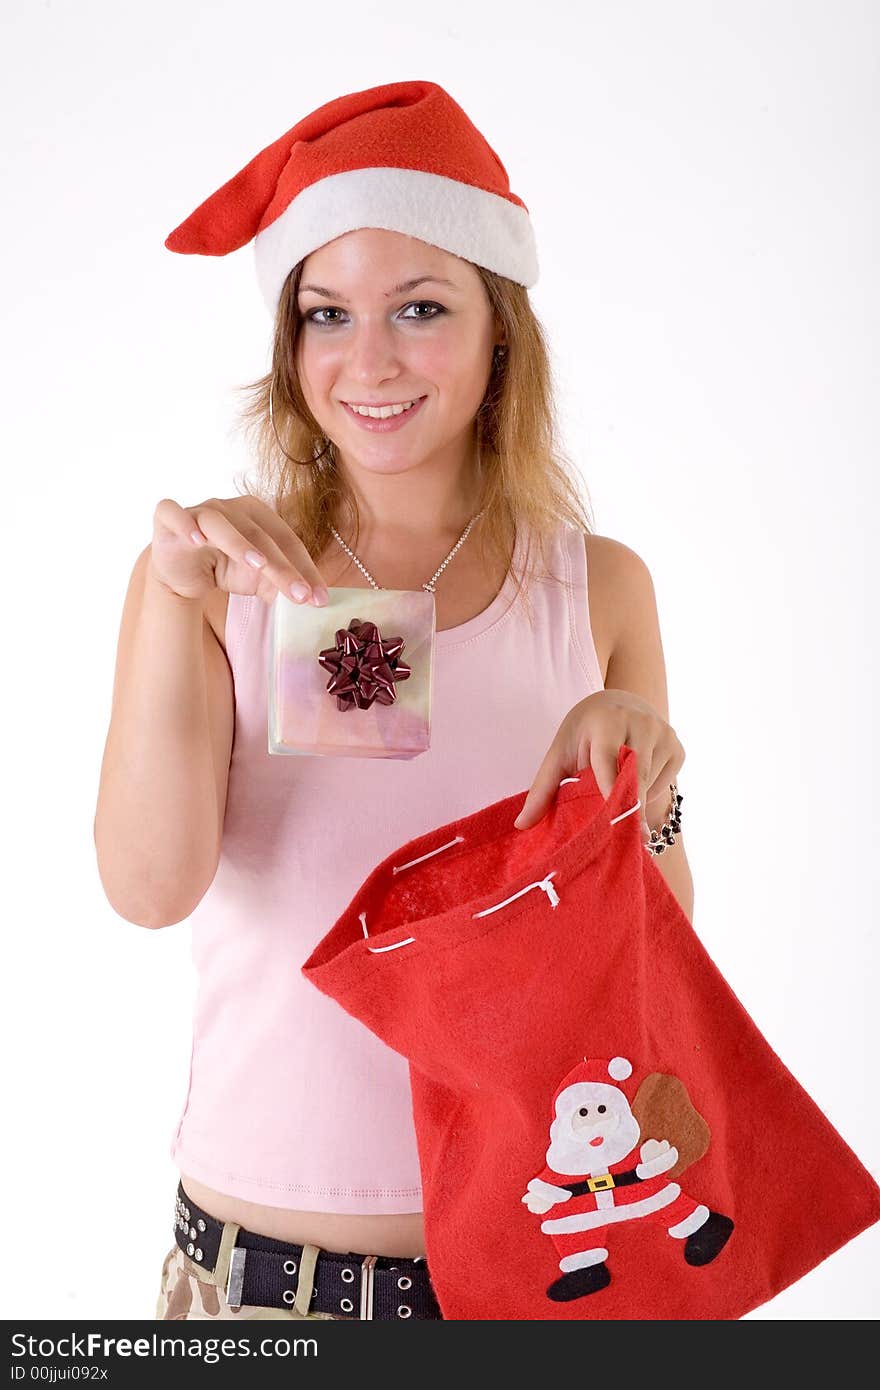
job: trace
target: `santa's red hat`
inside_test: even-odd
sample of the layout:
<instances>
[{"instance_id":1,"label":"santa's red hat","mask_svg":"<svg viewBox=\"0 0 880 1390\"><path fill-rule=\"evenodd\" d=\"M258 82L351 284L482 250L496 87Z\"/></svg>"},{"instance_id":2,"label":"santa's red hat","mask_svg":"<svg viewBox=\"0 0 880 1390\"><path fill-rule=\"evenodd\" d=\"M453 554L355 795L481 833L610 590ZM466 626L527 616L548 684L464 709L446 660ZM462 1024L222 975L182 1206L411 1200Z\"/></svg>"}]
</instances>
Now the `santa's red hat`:
<instances>
[{"instance_id":1,"label":"santa's red hat","mask_svg":"<svg viewBox=\"0 0 880 1390\"><path fill-rule=\"evenodd\" d=\"M169 250L188 254L225 255L254 240L257 277L264 299L273 314L289 270L312 251L348 231L363 227L391 229L418 238L529 287L539 278L535 242L527 207L511 190L504 165L462 109L441 86L424 80L388 84L345 95L316 109L261 152L193 212L164 242Z\"/></svg>"},{"instance_id":2,"label":"santa's red hat","mask_svg":"<svg viewBox=\"0 0 880 1390\"><path fill-rule=\"evenodd\" d=\"M614 1086L622 1091L631 1100L630 1087L624 1087L621 1083L629 1080L633 1073L632 1064L625 1057L617 1056L610 1059L584 1059L573 1067L560 1084L554 1096L554 1108L560 1095L570 1087L582 1083L597 1083Z\"/></svg>"}]
</instances>

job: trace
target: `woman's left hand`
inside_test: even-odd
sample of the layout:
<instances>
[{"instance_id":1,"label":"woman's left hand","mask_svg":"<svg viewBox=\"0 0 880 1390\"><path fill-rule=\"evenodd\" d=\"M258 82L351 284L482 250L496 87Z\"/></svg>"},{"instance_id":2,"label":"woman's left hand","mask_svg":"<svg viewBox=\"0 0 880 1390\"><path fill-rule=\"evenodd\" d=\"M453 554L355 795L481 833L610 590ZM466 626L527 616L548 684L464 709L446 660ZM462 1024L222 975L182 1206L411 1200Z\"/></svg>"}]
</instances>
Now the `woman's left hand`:
<instances>
[{"instance_id":1,"label":"woman's left hand","mask_svg":"<svg viewBox=\"0 0 880 1390\"><path fill-rule=\"evenodd\" d=\"M553 803L562 780L590 765L603 798L607 800L617 775L618 750L624 743L636 752L639 793L642 811L642 834L646 843L650 836L647 818L653 802L662 801L656 826L662 823L670 802L669 785L675 781L686 755L674 731L652 706L635 694L615 689L597 691L573 707L564 718L539 768L522 809L514 822L515 828L528 829L542 819Z\"/></svg>"}]
</instances>

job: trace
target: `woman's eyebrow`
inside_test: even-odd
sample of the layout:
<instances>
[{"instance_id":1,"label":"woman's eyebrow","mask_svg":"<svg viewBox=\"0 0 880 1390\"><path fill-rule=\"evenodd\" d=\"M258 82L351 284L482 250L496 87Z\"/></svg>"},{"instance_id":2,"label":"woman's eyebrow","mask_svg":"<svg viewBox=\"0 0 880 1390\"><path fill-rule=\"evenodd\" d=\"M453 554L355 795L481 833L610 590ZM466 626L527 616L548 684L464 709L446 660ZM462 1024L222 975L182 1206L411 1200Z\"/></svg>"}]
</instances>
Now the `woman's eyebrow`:
<instances>
[{"instance_id":1,"label":"woman's eyebrow","mask_svg":"<svg viewBox=\"0 0 880 1390\"><path fill-rule=\"evenodd\" d=\"M400 283L384 294L386 298L390 298L397 294L407 292L421 284L427 282L449 286L454 289L458 288L453 281L441 277L421 276ZM343 296L337 292L318 285L307 284L299 286L299 292L310 291L326 298L343 304L347 302Z\"/></svg>"}]
</instances>

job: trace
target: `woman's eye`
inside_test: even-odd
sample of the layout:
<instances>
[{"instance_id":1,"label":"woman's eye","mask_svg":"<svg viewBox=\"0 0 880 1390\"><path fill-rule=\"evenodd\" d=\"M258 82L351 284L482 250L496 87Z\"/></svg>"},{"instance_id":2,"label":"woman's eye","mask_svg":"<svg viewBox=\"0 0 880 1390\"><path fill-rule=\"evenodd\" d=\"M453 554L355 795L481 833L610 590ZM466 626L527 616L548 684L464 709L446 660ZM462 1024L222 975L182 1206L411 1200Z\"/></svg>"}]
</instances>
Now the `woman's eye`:
<instances>
[{"instance_id":1,"label":"woman's eye","mask_svg":"<svg viewBox=\"0 0 880 1390\"><path fill-rule=\"evenodd\" d=\"M317 318L316 316L320 314L339 314L343 312L339 309L333 306L325 308L318 308L306 314L307 320L317 323L323 326L327 326L338 321L337 319L327 320Z\"/></svg>"},{"instance_id":2,"label":"woman's eye","mask_svg":"<svg viewBox=\"0 0 880 1390\"><path fill-rule=\"evenodd\" d=\"M423 301L419 301L406 306L406 309L414 308L419 309L430 309L432 312L428 314L419 314L412 316L418 319L428 319L436 317L438 314L444 312L441 306L431 302Z\"/></svg>"}]
</instances>

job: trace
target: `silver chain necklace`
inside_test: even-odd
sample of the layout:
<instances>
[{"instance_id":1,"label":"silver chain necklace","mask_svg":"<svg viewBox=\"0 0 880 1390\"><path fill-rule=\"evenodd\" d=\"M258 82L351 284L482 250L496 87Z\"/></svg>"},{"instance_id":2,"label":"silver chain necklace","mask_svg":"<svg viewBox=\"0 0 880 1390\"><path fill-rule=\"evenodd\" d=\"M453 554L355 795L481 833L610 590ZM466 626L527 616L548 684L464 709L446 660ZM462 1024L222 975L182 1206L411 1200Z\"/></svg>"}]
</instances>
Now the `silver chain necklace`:
<instances>
[{"instance_id":1,"label":"silver chain necklace","mask_svg":"<svg viewBox=\"0 0 880 1390\"><path fill-rule=\"evenodd\" d=\"M434 595L437 580L467 538L475 522L484 514L481 510L469 521L464 531L452 549L428 581L422 584L420 588ZM335 539L375 590L379 590L383 587L378 584L360 560L342 538L332 525L330 529Z\"/></svg>"}]
</instances>

